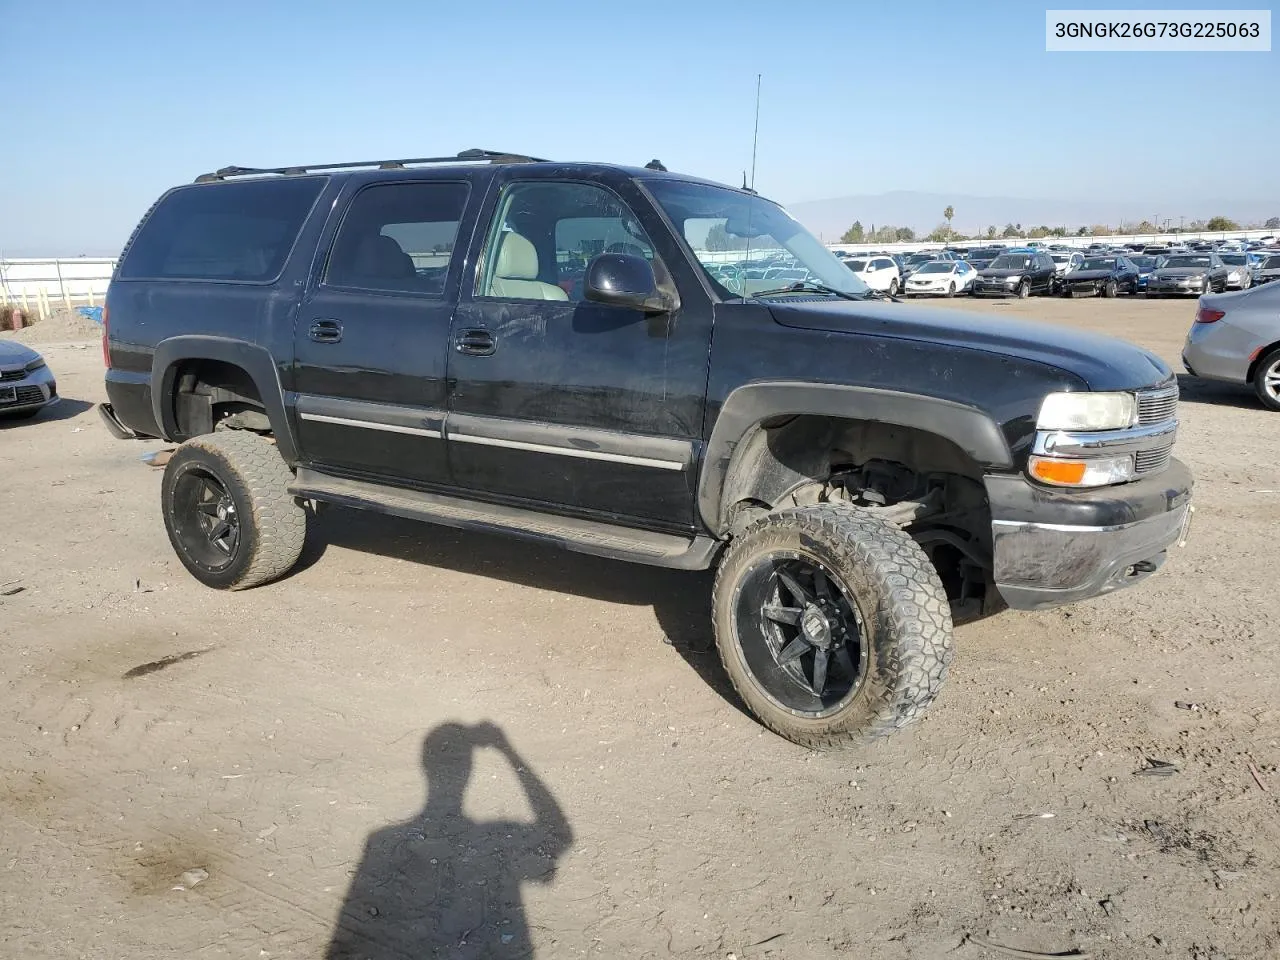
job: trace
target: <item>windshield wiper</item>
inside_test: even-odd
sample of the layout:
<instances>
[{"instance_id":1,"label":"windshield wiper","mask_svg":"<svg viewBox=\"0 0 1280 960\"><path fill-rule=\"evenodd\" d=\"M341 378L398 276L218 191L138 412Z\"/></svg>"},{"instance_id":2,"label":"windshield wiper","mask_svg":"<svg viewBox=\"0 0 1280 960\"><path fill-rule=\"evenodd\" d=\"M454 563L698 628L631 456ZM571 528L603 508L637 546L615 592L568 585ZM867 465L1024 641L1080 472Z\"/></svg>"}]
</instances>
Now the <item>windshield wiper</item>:
<instances>
[{"instance_id":1,"label":"windshield wiper","mask_svg":"<svg viewBox=\"0 0 1280 960\"><path fill-rule=\"evenodd\" d=\"M813 292L830 294L844 299L858 301L858 300L887 298L897 300L879 292L868 289L865 293L858 294L846 292L824 284L808 280L794 282L784 287L760 291L751 295L753 298L798 292Z\"/></svg>"}]
</instances>

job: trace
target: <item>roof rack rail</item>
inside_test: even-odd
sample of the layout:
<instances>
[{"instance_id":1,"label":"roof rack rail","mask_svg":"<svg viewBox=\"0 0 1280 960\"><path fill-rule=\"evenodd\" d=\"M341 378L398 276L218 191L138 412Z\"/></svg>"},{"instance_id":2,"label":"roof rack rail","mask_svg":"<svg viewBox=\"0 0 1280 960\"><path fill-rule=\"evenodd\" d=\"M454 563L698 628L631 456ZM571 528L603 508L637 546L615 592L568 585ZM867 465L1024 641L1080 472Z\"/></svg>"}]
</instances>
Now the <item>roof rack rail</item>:
<instances>
[{"instance_id":1,"label":"roof rack rail","mask_svg":"<svg viewBox=\"0 0 1280 960\"><path fill-rule=\"evenodd\" d=\"M233 177L267 175L297 175L315 172L372 168L387 170L404 169L410 166L467 162L512 163L535 162L548 162L543 159L516 153L475 148L462 151L455 156L350 162L310 165L295 165L271 168L257 168L230 166L198 176L194 182L201 183L220 181Z\"/></svg>"}]
</instances>

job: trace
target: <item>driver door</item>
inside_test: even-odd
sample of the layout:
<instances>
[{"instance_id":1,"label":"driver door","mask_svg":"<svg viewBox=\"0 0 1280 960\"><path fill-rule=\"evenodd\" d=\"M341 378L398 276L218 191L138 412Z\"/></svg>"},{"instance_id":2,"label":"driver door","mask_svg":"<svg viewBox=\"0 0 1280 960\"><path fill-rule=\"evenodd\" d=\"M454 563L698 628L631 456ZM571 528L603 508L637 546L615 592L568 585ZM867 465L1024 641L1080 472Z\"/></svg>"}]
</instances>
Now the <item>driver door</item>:
<instances>
[{"instance_id":1,"label":"driver door","mask_svg":"<svg viewBox=\"0 0 1280 960\"><path fill-rule=\"evenodd\" d=\"M710 341L710 306L690 295L675 313L652 316L630 308L585 301L582 279L589 260L602 253L620 253L647 258L661 277L667 271L650 236L664 227L650 209L647 230L633 208L648 203L638 190L624 199L627 184L606 185L512 172L489 202L489 224L477 264L465 284L454 321L448 373L451 389L447 439L453 482L473 495L622 522L685 529L691 526Z\"/></svg>"}]
</instances>

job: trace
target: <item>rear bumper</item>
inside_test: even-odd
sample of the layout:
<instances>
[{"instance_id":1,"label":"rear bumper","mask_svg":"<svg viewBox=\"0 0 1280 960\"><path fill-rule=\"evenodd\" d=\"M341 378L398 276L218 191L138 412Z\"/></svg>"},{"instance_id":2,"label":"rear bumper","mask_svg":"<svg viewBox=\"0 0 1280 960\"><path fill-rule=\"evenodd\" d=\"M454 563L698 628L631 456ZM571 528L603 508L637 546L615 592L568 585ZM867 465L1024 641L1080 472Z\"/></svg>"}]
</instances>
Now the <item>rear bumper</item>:
<instances>
[{"instance_id":1,"label":"rear bumper","mask_svg":"<svg viewBox=\"0 0 1280 960\"><path fill-rule=\"evenodd\" d=\"M987 477L987 487L992 509L994 581L1003 599L1014 609L1043 609L1111 592L1140 582L1164 565L1169 547L1185 538L1191 515L1192 477L1181 461L1173 460L1168 469L1154 477L1097 491L1060 492L1037 487L1019 477Z\"/></svg>"},{"instance_id":2,"label":"rear bumper","mask_svg":"<svg viewBox=\"0 0 1280 960\"><path fill-rule=\"evenodd\" d=\"M105 385L108 402L99 406L99 412L108 428L116 438L158 437L162 434L152 411L150 374L112 369L107 371Z\"/></svg>"}]
</instances>

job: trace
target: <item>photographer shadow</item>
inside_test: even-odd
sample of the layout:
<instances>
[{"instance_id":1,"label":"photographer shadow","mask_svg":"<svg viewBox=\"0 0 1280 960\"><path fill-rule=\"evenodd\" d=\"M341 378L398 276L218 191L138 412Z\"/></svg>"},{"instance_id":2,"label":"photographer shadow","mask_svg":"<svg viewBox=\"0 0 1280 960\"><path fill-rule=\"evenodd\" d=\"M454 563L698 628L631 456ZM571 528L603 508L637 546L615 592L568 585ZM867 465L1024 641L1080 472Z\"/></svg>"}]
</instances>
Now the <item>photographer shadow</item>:
<instances>
[{"instance_id":1,"label":"photographer shadow","mask_svg":"<svg viewBox=\"0 0 1280 960\"><path fill-rule=\"evenodd\" d=\"M570 825L554 797L513 748L499 728L489 722L473 726L451 723L436 728L424 739L422 761L428 789L424 810L410 820L381 829L370 836L348 891L325 956L329 960L407 960L529 957L534 953L520 889L524 883L551 883L558 861L573 843ZM463 814L463 800L477 749L495 748L511 766L535 815L532 823L510 820L476 821Z\"/></svg>"}]
</instances>

